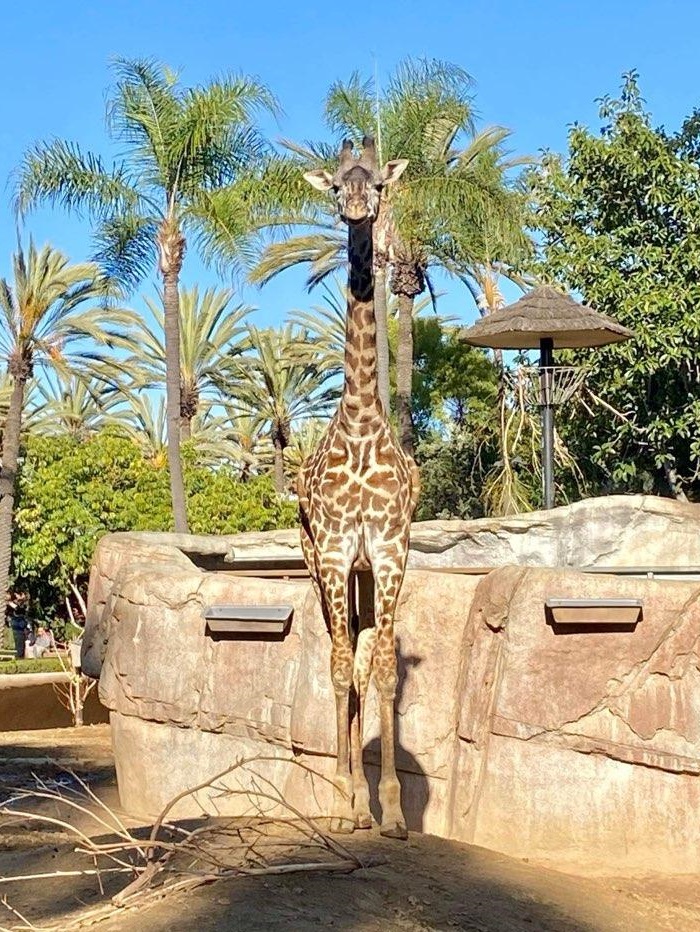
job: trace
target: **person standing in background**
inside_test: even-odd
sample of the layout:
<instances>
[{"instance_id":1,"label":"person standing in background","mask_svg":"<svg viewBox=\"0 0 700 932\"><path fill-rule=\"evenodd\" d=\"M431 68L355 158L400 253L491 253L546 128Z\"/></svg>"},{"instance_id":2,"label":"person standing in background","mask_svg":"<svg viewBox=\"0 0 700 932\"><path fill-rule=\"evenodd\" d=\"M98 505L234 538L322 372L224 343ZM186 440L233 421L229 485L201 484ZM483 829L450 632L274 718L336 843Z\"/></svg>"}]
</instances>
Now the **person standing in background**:
<instances>
[{"instance_id":1,"label":"person standing in background","mask_svg":"<svg viewBox=\"0 0 700 932\"><path fill-rule=\"evenodd\" d=\"M19 660L24 659L25 655L27 640L31 632L31 627L28 620L26 611L27 599L25 593L18 593L8 602L8 606L12 609L12 616L10 622L10 626L13 634L15 651L15 657Z\"/></svg>"}]
</instances>

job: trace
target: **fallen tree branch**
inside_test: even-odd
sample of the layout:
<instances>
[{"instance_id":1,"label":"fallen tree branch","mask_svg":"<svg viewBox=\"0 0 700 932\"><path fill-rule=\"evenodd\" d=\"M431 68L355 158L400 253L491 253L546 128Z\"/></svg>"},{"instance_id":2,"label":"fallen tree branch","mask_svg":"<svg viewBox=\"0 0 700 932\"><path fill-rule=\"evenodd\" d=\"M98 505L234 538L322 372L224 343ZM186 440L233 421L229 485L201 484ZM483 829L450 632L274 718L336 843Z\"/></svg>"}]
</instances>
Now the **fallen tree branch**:
<instances>
[{"instance_id":1,"label":"fallen tree branch","mask_svg":"<svg viewBox=\"0 0 700 932\"><path fill-rule=\"evenodd\" d=\"M0 883L75 877L95 877L104 896L103 875L131 874L133 879L101 906L63 919L61 925L33 926L5 899L1 902L29 928L42 932L70 932L118 914L121 910L145 907L163 897L226 878L268 876L315 872L344 873L386 862L384 858L361 859L323 831L315 821L285 799L273 782L256 768L256 764L285 761L331 784L329 779L296 760L272 755L258 755L241 759L213 777L177 794L168 802L152 825L147 842L135 837L120 818L94 793L84 780L71 772L77 786L52 789L37 778L37 790L16 789L14 797L0 808L0 816L53 825L78 841L73 851L91 858L95 867L0 878ZM241 796L248 800L250 814L221 822L205 814L206 822L189 829L166 821L179 801L208 789L218 798ZM66 805L90 820L93 826L112 835L112 840L94 841L86 831L59 817L30 811L25 804L33 797ZM233 774L246 778L247 786L231 786L221 781ZM103 858L117 866L99 867ZM279 816L270 813L282 810Z\"/></svg>"}]
</instances>

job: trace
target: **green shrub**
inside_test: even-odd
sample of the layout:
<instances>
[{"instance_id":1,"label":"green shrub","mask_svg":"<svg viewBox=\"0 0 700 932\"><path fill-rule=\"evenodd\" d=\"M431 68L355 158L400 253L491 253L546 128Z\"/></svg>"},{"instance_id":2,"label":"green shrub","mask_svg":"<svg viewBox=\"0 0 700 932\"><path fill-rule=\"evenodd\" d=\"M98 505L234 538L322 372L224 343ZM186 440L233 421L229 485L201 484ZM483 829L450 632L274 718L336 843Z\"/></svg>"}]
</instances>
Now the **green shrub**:
<instances>
[{"instance_id":1,"label":"green shrub","mask_svg":"<svg viewBox=\"0 0 700 932\"><path fill-rule=\"evenodd\" d=\"M61 672L63 669L59 660L55 657L31 659L0 661L0 674L44 673L55 672Z\"/></svg>"},{"instance_id":2,"label":"green shrub","mask_svg":"<svg viewBox=\"0 0 700 932\"><path fill-rule=\"evenodd\" d=\"M169 531L173 530L168 471L162 464L149 460L132 440L105 431L84 442L70 437L30 436L24 449L19 478L13 537L13 569L17 587L31 593L31 619L49 621L57 637L64 637L65 598L72 597L73 585L85 592L88 571L97 542L105 533L117 531ZM234 469L226 465L216 469L191 462L192 456L185 456L185 478L190 526L193 533L227 534L250 530L268 530L295 526L297 519L297 504L275 494L271 479L263 475L242 483Z\"/></svg>"}]
</instances>

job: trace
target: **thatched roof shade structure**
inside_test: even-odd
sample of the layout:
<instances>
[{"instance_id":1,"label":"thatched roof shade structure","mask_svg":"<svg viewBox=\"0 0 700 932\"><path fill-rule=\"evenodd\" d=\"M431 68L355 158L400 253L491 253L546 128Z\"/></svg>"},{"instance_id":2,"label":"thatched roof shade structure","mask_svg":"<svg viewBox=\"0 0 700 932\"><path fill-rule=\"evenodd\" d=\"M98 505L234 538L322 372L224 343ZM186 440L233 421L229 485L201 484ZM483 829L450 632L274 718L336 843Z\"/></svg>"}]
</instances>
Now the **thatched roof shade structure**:
<instances>
[{"instance_id":1,"label":"thatched roof shade structure","mask_svg":"<svg viewBox=\"0 0 700 932\"><path fill-rule=\"evenodd\" d=\"M612 319L576 302L569 296L550 286L540 286L527 293L515 303L497 310L460 332L459 338L475 346L503 349L517 349L540 348L542 339L552 339L553 349L596 347L626 340L633 336L632 332Z\"/></svg>"},{"instance_id":2,"label":"thatched roof shade structure","mask_svg":"<svg viewBox=\"0 0 700 932\"><path fill-rule=\"evenodd\" d=\"M557 375L564 371L554 366L553 353L554 349L599 347L629 339L635 334L614 320L574 301L571 297L550 286L539 286L513 304L495 311L459 332L459 338L472 345L497 349L521 349L540 348L540 400L542 427L543 496L545 508L554 507L554 438L553 407L555 399L552 390Z\"/></svg>"}]
</instances>

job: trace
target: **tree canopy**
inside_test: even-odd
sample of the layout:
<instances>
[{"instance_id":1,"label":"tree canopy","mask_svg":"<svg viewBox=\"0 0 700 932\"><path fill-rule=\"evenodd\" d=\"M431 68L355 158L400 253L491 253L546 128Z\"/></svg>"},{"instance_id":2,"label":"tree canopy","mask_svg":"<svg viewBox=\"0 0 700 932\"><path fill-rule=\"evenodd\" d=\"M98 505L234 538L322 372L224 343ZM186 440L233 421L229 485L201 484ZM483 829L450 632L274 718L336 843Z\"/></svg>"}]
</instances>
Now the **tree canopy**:
<instances>
[{"instance_id":1,"label":"tree canopy","mask_svg":"<svg viewBox=\"0 0 700 932\"><path fill-rule=\"evenodd\" d=\"M576 124L570 131L566 158L549 153L531 179L535 224L542 238L540 275L560 282L596 309L611 316L634 331L635 338L623 344L575 354L576 360L590 367L586 402L562 428L572 451L585 472L591 488L612 491L661 491L681 496L685 488L695 496L699 493L700 441L696 428L700 418L700 211L700 172L694 143L698 136L689 122L678 135L654 128L641 96L635 72L626 75L619 99L602 98L599 111L603 124L597 132Z\"/></svg>"}]
</instances>

